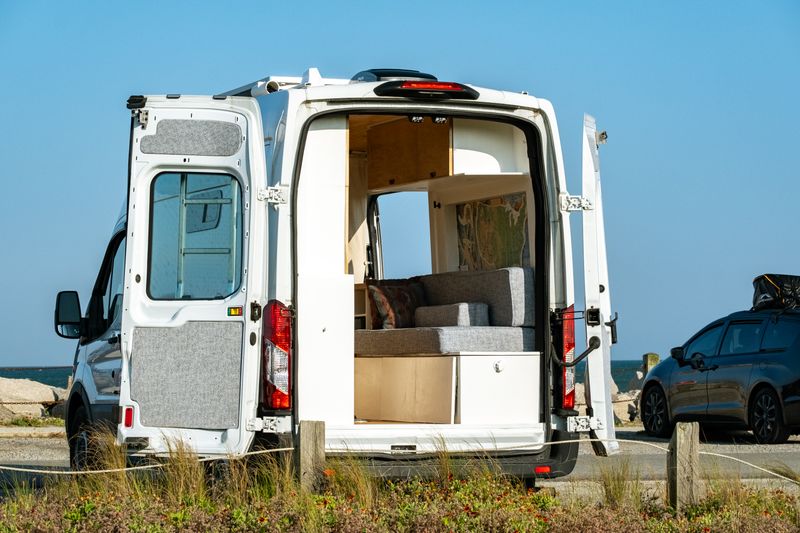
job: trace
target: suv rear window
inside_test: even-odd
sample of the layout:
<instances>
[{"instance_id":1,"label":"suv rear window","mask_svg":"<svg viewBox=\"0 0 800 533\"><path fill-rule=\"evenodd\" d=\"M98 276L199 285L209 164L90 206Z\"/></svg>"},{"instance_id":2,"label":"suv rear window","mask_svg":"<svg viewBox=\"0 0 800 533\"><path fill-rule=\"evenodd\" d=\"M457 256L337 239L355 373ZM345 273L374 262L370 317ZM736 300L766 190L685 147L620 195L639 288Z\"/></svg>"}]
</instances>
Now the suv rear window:
<instances>
[{"instance_id":1,"label":"suv rear window","mask_svg":"<svg viewBox=\"0 0 800 533\"><path fill-rule=\"evenodd\" d=\"M769 319L762 345L762 350L780 350L785 349L794 344L800 334L800 321L777 318L776 320Z\"/></svg>"}]
</instances>

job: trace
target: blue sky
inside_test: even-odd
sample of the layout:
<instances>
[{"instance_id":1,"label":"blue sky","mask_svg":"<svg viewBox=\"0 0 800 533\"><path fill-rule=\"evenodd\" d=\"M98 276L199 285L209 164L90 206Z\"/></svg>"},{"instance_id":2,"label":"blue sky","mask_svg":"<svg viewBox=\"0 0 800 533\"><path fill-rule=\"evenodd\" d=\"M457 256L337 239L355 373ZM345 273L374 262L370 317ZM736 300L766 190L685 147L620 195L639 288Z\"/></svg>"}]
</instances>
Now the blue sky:
<instances>
[{"instance_id":1,"label":"blue sky","mask_svg":"<svg viewBox=\"0 0 800 533\"><path fill-rule=\"evenodd\" d=\"M2 161L0 293L4 295L0 316L0 366L70 364L75 343L57 338L52 329L53 302L57 290L78 289L86 302L125 190L129 117L124 105L129 94L214 94L269 74L296 75L313 65L329 76L347 77L364 68L390 66L421 69L445 79L516 91L524 90L553 101L558 115L571 193L580 192L580 130L583 112L593 113L610 138L601 151L612 304L620 314L620 343L615 347L614 358L634 358L649 350L663 354L713 318L750 306L752 277L762 272L800 273L800 167L797 163L800 71L800 5L796 2L494 2L312 2L194 3L172 2L49 2L0 0L0 154Z\"/></svg>"}]
</instances>

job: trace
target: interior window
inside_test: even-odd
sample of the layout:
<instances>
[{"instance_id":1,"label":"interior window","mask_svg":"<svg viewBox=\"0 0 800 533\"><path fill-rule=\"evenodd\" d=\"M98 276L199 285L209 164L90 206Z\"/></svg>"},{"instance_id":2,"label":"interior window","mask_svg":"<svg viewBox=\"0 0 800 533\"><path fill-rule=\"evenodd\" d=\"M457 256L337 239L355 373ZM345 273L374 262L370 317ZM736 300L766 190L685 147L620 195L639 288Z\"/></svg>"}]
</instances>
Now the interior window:
<instances>
[{"instance_id":1,"label":"interior window","mask_svg":"<svg viewBox=\"0 0 800 533\"><path fill-rule=\"evenodd\" d=\"M427 193L407 191L378 196L378 206L381 255L383 262L383 279L403 278L431 273L431 256L430 233Z\"/></svg>"},{"instance_id":2,"label":"interior window","mask_svg":"<svg viewBox=\"0 0 800 533\"><path fill-rule=\"evenodd\" d=\"M530 266L530 253L527 222L527 209L524 191L492 198L456 204L456 212L458 239L459 269L472 271L491 270L508 267Z\"/></svg>"},{"instance_id":3,"label":"interior window","mask_svg":"<svg viewBox=\"0 0 800 533\"><path fill-rule=\"evenodd\" d=\"M688 359L692 357L696 352L703 356L714 356L718 342L721 335L722 329L721 325L717 325L707 330L691 342L688 346L685 352L685 358Z\"/></svg>"},{"instance_id":4,"label":"interior window","mask_svg":"<svg viewBox=\"0 0 800 533\"><path fill-rule=\"evenodd\" d=\"M240 186L235 177L225 174L183 173L163 173L153 181L151 199L151 220L148 292L152 299L222 299L235 292L241 283L242 225Z\"/></svg>"},{"instance_id":5,"label":"interior window","mask_svg":"<svg viewBox=\"0 0 800 533\"><path fill-rule=\"evenodd\" d=\"M794 344L800 334L800 322L794 320L780 319L774 320L769 320L766 329L762 343L762 349L767 350L783 350Z\"/></svg>"},{"instance_id":6,"label":"interior window","mask_svg":"<svg viewBox=\"0 0 800 533\"><path fill-rule=\"evenodd\" d=\"M738 323L734 322L729 326L724 338L720 351L720 355L727 355L751 353L758 352L760 340L763 332L763 322L754 322Z\"/></svg>"}]
</instances>

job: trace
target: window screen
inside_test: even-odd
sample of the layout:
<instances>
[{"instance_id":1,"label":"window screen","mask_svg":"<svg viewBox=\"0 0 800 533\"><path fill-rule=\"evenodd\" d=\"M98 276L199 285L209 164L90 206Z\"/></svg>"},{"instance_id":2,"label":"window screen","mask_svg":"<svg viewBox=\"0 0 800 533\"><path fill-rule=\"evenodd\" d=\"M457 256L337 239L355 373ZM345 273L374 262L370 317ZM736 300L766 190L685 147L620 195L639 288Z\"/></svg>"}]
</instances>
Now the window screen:
<instances>
[{"instance_id":1,"label":"window screen","mask_svg":"<svg viewBox=\"0 0 800 533\"><path fill-rule=\"evenodd\" d=\"M762 345L763 350L778 350L785 349L794 344L800 333L800 321L781 319L779 318L777 321L769 320L766 329Z\"/></svg>"},{"instance_id":2,"label":"window screen","mask_svg":"<svg viewBox=\"0 0 800 533\"><path fill-rule=\"evenodd\" d=\"M760 322L756 323L732 323L726 332L720 351L720 355L742 354L758 352L762 333L763 333L763 323Z\"/></svg>"},{"instance_id":3,"label":"window screen","mask_svg":"<svg viewBox=\"0 0 800 533\"><path fill-rule=\"evenodd\" d=\"M151 199L150 256L148 286L149 296L154 299L222 299L237 291L241 281L242 223L240 188L238 181L230 175L191 173L163 173L153 181Z\"/></svg>"}]
</instances>

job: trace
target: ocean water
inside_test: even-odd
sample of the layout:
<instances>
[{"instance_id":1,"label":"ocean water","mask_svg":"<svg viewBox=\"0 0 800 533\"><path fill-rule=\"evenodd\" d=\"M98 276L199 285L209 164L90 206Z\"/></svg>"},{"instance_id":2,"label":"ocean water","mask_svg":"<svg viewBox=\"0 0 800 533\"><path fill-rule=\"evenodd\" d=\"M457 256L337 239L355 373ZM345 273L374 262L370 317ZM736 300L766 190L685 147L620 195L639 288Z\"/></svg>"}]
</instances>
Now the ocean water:
<instances>
[{"instance_id":1,"label":"ocean water","mask_svg":"<svg viewBox=\"0 0 800 533\"><path fill-rule=\"evenodd\" d=\"M65 366L61 367L0 367L0 377L18 379L29 379L49 385L66 388L68 379L72 372L72 366Z\"/></svg>"},{"instance_id":2,"label":"ocean water","mask_svg":"<svg viewBox=\"0 0 800 533\"><path fill-rule=\"evenodd\" d=\"M71 366L63 367L0 367L0 377L20 379L29 379L57 387L66 387L68 379L71 374ZM629 382L641 365L641 359L637 360L612 360L611 366L612 376L615 382L621 391L627 390ZM585 362L583 362L576 367L577 382L584 382Z\"/></svg>"}]
</instances>

